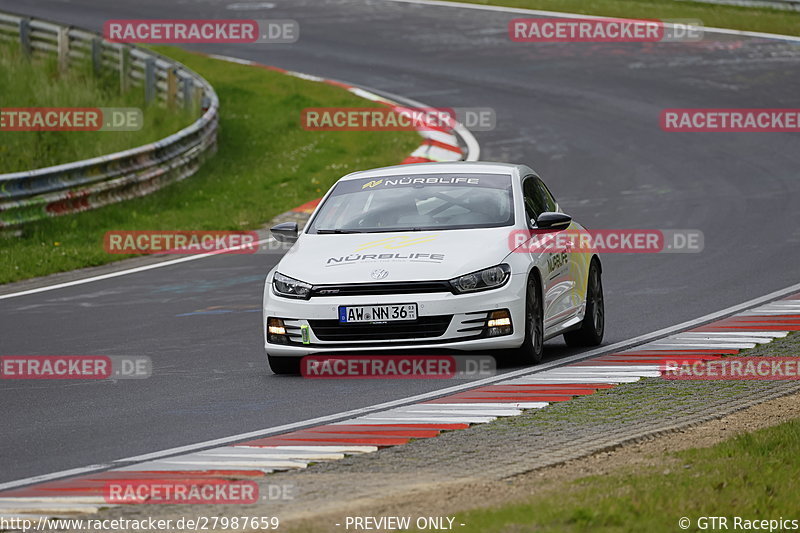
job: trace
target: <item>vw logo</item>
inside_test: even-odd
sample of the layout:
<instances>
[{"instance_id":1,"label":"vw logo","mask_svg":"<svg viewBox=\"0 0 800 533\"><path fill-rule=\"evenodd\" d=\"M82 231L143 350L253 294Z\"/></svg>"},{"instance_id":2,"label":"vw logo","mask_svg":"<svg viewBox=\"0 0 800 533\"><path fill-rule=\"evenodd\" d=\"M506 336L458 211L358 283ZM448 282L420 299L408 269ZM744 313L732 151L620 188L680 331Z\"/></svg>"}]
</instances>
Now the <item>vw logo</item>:
<instances>
[{"instance_id":1,"label":"vw logo","mask_svg":"<svg viewBox=\"0 0 800 533\"><path fill-rule=\"evenodd\" d=\"M381 280L387 277L389 273L387 270L383 269L376 269L371 272L371 277L376 280Z\"/></svg>"}]
</instances>

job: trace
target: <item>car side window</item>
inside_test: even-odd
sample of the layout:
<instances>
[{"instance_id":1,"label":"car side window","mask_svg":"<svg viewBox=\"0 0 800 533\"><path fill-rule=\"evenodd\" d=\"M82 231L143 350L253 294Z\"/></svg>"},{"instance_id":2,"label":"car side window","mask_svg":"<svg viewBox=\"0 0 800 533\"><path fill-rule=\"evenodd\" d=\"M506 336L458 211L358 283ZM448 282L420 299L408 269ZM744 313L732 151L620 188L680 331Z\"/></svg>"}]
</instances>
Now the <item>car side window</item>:
<instances>
[{"instance_id":1,"label":"car side window","mask_svg":"<svg viewBox=\"0 0 800 533\"><path fill-rule=\"evenodd\" d=\"M523 192L526 214L529 220L536 220L541 213L548 210L542 194L542 190L539 186L540 181L534 176L528 176L523 183Z\"/></svg>"},{"instance_id":2,"label":"car side window","mask_svg":"<svg viewBox=\"0 0 800 533\"><path fill-rule=\"evenodd\" d=\"M546 211L554 212L557 211L557 203L554 198L552 194L544 183L539 179L535 178L536 181L541 193L541 196L546 207Z\"/></svg>"}]
</instances>

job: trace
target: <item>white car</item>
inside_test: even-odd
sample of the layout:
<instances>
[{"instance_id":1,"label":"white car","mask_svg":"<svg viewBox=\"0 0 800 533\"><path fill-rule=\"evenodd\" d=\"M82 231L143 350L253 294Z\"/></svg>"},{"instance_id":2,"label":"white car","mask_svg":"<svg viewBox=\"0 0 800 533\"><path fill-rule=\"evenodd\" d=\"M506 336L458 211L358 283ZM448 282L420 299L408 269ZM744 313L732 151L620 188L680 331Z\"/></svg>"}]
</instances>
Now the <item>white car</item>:
<instances>
[{"instance_id":1,"label":"white car","mask_svg":"<svg viewBox=\"0 0 800 533\"><path fill-rule=\"evenodd\" d=\"M297 373L302 355L344 353L439 349L492 353L503 350L521 364L535 364L542 359L544 340L563 334L569 345L598 345L605 330L600 258L592 251L544 251L535 246L526 246L527 240L567 230L585 231L562 211L541 179L528 166L482 162L407 164L353 173L342 178L326 193L301 233L296 223L282 223L270 229L276 240L295 243L266 278L263 301L263 321L265 346L270 366L275 373Z\"/></svg>"}]
</instances>

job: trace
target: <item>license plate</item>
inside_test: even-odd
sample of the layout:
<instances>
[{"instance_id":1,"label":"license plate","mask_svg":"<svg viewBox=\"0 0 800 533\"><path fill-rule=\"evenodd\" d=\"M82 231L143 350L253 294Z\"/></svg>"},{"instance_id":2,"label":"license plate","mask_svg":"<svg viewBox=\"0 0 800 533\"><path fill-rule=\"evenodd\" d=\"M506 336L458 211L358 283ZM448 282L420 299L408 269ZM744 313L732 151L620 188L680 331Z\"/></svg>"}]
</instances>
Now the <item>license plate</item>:
<instances>
[{"instance_id":1,"label":"license plate","mask_svg":"<svg viewBox=\"0 0 800 533\"><path fill-rule=\"evenodd\" d=\"M355 306L343 306L339 307L339 323L378 322L411 321L417 319L417 304L398 304L396 305L377 305Z\"/></svg>"}]
</instances>

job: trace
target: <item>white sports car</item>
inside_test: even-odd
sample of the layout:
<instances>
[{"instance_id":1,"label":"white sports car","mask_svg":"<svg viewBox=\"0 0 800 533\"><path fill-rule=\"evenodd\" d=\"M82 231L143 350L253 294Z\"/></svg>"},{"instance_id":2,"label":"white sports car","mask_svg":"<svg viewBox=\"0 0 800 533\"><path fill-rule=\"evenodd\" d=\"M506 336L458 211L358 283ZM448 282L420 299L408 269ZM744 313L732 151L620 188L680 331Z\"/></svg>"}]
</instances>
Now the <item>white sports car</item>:
<instances>
[{"instance_id":1,"label":"white sports car","mask_svg":"<svg viewBox=\"0 0 800 533\"><path fill-rule=\"evenodd\" d=\"M301 233L296 223L279 224L271 229L276 240L295 243L266 278L263 301L265 346L271 368L277 374L298 372L301 357L308 354L443 349L486 353L502 350L523 365L541 361L544 340L563 334L569 345L598 345L605 331L600 259L593 251L546 250L528 245L527 240L567 230L584 231L571 217L561 212L553 196L537 174L527 166L481 162L411 164L352 173L340 179L324 197Z\"/></svg>"}]
</instances>

